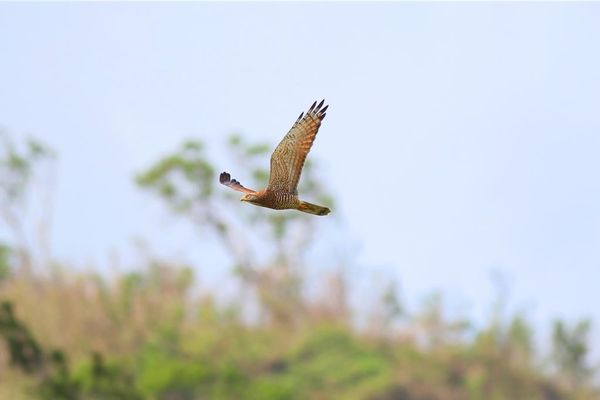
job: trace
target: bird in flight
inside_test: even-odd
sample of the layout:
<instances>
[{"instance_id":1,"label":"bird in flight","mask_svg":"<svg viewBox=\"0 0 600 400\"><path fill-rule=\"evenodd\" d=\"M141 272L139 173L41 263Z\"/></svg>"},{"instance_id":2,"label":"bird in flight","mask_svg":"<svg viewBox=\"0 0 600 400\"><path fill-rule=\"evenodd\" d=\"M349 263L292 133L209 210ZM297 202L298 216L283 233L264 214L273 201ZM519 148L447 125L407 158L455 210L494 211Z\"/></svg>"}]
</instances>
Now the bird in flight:
<instances>
[{"instance_id":1,"label":"bird in flight","mask_svg":"<svg viewBox=\"0 0 600 400\"><path fill-rule=\"evenodd\" d=\"M326 215L330 213L329 208L313 204L298 199L297 187L306 157L310 150L322 121L326 115L327 106L323 107L324 100L317 104L316 100L306 113L301 113L295 123L276 148L272 154L270 162L270 176L268 186L260 191L254 191L243 186L226 172L220 173L220 183L244 194L240 200L259 206L278 210L285 209L296 209L300 211L316 215Z\"/></svg>"}]
</instances>

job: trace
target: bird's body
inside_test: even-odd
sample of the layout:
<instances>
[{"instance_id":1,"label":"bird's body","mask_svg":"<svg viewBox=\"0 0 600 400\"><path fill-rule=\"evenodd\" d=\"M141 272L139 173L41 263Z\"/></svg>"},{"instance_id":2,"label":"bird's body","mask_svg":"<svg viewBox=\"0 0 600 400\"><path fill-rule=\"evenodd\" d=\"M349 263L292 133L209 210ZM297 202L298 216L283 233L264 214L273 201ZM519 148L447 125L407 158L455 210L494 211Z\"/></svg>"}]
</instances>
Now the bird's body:
<instances>
[{"instance_id":1,"label":"bird's body","mask_svg":"<svg viewBox=\"0 0 600 400\"><path fill-rule=\"evenodd\" d=\"M266 189L258 192L253 196L244 200L255 205L261 206L278 210L287 209L296 209L300 206L300 201L297 195L283 191L277 191Z\"/></svg>"},{"instance_id":2,"label":"bird's body","mask_svg":"<svg viewBox=\"0 0 600 400\"><path fill-rule=\"evenodd\" d=\"M244 187L236 180L231 178L230 174L226 172L220 174L220 183L245 194L240 200L260 206L278 210L285 209L293 209L317 215L326 215L330 212L329 208L316 205L300 200L297 193L297 186L306 157L313 143L328 106L322 108L324 100L318 104L314 103L306 113L302 113L274 151L271 157L271 167L268 187L260 191L255 191Z\"/></svg>"}]
</instances>

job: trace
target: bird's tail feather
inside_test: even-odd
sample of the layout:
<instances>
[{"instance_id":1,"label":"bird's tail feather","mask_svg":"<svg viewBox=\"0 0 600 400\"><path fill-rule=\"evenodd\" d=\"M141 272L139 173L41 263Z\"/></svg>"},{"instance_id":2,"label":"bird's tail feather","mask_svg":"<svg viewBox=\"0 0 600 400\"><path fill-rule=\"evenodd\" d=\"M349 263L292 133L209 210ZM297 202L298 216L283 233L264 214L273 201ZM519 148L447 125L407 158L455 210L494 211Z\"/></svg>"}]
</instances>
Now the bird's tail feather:
<instances>
[{"instance_id":1,"label":"bird's tail feather","mask_svg":"<svg viewBox=\"0 0 600 400\"><path fill-rule=\"evenodd\" d=\"M329 208L320 206L303 201L300 201L300 206L299 204L298 210L304 212L316 215L326 215L330 213L330 209Z\"/></svg>"}]
</instances>

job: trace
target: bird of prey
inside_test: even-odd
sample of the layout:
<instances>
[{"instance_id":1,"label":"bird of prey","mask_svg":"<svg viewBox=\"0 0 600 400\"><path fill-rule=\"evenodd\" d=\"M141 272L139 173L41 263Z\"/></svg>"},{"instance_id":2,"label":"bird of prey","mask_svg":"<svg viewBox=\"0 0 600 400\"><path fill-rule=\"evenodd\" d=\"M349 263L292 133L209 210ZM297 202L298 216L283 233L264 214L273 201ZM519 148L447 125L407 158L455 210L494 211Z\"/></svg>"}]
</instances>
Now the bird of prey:
<instances>
[{"instance_id":1,"label":"bird of prey","mask_svg":"<svg viewBox=\"0 0 600 400\"><path fill-rule=\"evenodd\" d=\"M297 186L306 157L310 150L322 121L325 117L328 106L323 107L324 100L317 104L316 100L307 112L300 115L290 130L284 137L272 154L270 162L270 176L268 186L260 191L254 191L243 186L226 172L220 173L220 183L244 194L240 200L259 206L280 210L285 209L296 209L300 211L316 215L326 215L330 213L329 208L313 204L298 199Z\"/></svg>"}]
</instances>

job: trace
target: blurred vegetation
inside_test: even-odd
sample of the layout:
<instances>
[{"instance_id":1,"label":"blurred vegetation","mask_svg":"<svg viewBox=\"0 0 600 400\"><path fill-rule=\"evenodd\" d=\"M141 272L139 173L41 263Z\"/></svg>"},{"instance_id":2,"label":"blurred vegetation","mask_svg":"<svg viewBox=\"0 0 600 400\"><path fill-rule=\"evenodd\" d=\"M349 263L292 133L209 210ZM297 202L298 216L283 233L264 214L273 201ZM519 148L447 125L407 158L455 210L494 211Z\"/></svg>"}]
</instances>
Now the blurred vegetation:
<instances>
[{"instance_id":1,"label":"blurred vegetation","mask_svg":"<svg viewBox=\"0 0 600 400\"><path fill-rule=\"evenodd\" d=\"M49 160L55 158L52 150L37 140L29 139L19 145L13 141L9 135L0 130L0 223L8 235L12 245L0 242L0 280L7 272L9 256L17 257L20 265L27 268L31 266L34 250L29 242L25 224L28 203L27 199L35 173Z\"/></svg>"},{"instance_id":2,"label":"blurred vegetation","mask_svg":"<svg viewBox=\"0 0 600 400\"><path fill-rule=\"evenodd\" d=\"M127 273L80 272L64 266L35 269L30 268L18 210L31 186L31 179L42 156L49 158L52 152L37 144L20 153L10 146L3 149L0 165L0 191L6 238L0 249L0 399L251 399L483 400L506 399L582 400L599 399L594 365L589 362L589 320L571 324L556 320L547 352L540 351L533 328L524 315L493 316L487 326L477 329L467 320L447 318L442 295L431 296L420 309L410 310L402 303L395 283L374 291L379 297L377 305L364 317L365 326L357 327L357 313L350 308L348 278L341 270L321 276L320 293L307 293L306 254L317 231L316 218L293 212L276 212L239 203L239 194L218 186L218 173L202 142L190 141L137 176L139 187L155 195L175 214L198 227L199 235L212 235L230 258L232 276L240 285L239 297L218 302L219 288L200 290L194 283L195 268L149 257L140 260L141 267ZM240 136L232 136L226 145L232 160L228 171L248 187L261 188L266 184L270 145L246 143ZM303 173L301 192L305 198L332 206L332 197L316 177L311 162Z\"/></svg>"}]
</instances>

